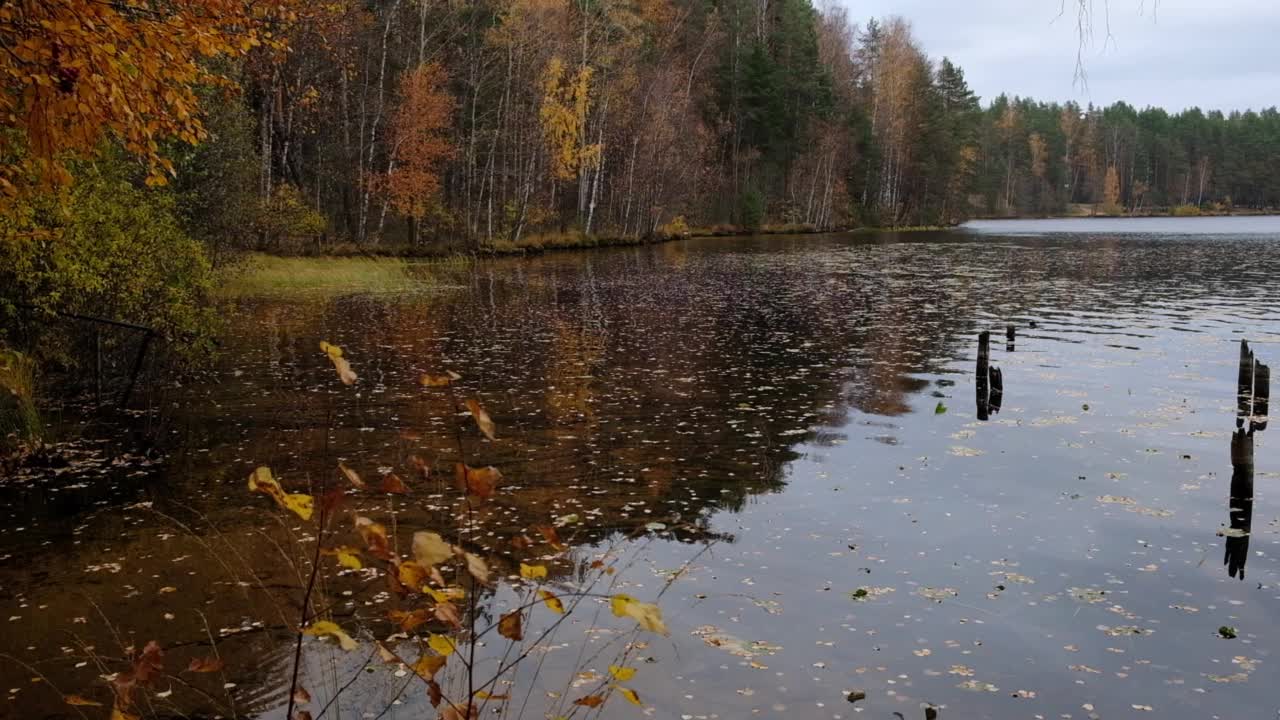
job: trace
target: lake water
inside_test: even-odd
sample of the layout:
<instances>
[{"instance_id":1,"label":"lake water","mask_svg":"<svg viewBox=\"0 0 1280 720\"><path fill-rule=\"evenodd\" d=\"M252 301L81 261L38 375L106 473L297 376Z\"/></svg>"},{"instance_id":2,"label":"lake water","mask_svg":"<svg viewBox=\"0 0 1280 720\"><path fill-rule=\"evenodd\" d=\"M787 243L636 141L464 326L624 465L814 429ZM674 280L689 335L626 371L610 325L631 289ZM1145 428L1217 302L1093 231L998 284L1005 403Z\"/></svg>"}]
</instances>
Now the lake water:
<instances>
[{"instance_id":1,"label":"lake water","mask_svg":"<svg viewBox=\"0 0 1280 720\"><path fill-rule=\"evenodd\" d=\"M284 718L300 596L317 530L245 489L252 468L268 464L291 492L339 485L339 461L373 485L392 471L411 488L407 496L352 490L325 543L360 546L350 515L381 521L403 554L415 529L456 536L504 579L478 596L488 624L532 593L518 578L519 562L546 565L553 592L625 593L661 605L670 637L641 633L609 614L607 598L585 597L555 632L540 636L556 616L539 604L525 622L527 658L513 674L509 700L487 700L484 717L817 718L1275 718L1280 712L1280 462L1274 430L1239 414L1240 340L1268 366L1280 361L1280 218L980 222L953 232L709 239L414 270L422 291L393 296L359 292L241 302L228 309L224 351L213 370L163 394L160 413L137 420L171 439L167 462L102 468L100 480L55 471L6 485L0 544L1 718L106 717L107 708L66 706L60 692L112 704L107 680L151 639L165 648L166 675L136 694L137 714ZM323 717L432 718L426 691L398 662L379 660L374 639L409 660L418 652L386 619L388 609L412 607L377 570L345 570L322 557L322 609L356 638L355 651L310 636L303 644L303 676L315 718L339 687L350 685ZM458 536L459 500L450 485L458 427L469 463L499 467L505 479ZM496 441L484 440L441 390L419 387L420 374L458 371L458 396L479 397L498 426ZM607 685L609 665L626 663L644 709L615 694L597 711L571 703ZM1002 397L980 396L975 374L979 331L992 331L990 363L1002 372ZM361 380L346 388L317 345L339 344ZM491 633L475 657L495 668L509 644ZM226 663L219 673L184 672L189 660L216 654ZM556 523L564 551L551 547L535 528ZM452 659L444 690L466 697Z\"/></svg>"}]
</instances>

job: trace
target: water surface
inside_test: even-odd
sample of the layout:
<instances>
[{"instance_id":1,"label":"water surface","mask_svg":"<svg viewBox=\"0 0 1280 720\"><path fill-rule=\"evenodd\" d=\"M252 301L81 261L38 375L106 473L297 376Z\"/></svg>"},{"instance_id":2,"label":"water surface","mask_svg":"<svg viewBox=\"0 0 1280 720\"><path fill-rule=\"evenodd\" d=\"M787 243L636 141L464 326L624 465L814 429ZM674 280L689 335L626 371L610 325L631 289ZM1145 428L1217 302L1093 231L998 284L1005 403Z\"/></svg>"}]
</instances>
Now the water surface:
<instances>
[{"instance_id":1,"label":"water surface","mask_svg":"<svg viewBox=\"0 0 1280 720\"><path fill-rule=\"evenodd\" d=\"M124 667L125 647L155 640L167 649L173 694L153 700L152 714L284 717L300 579L315 530L245 491L245 476L265 463L293 489L336 483L339 460L372 480L394 471L413 488L408 497L352 492L348 509L386 522L403 547L414 530L450 528L459 506L444 477L457 457L449 398L417 386L420 373L453 369L463 375L458 392L481 399L500 428L496 442L465 436L470 462L498 466L507 480L464 540L503 575L530 561L549 565L552 588L575 588L596 558L622 559L604 591L661 600L671 637L643 636L629 648L634 687L654 717L923 718L929 706L942 718L1268 718L1278 711L1273 685L1280 646L1280 459L1267 429L1237 434L1239 342L1246 338L1262 363L1279 361L1280 220L1226 219L980 223L958 232L689 240L656 246L486 262L446 272L423 267L420 293L245 301L229 309L224 355L212 372L167 392L160 426L176 449L167 462L90 479L64 472L8 484L0 582L7 628L0 650L24 664L4 663L5 718L73 716L50 686L110 703L103 677ZM376 572L348 572L332 579L333 614L363 645L349 654L314 638L305 643L304 683L321 703L352 676L358 681L334 706L346 717L405 717L431 717L424 690L369 654L375 637L396 644L384 616L397 602ZM511 702L494 704L508 717L568 716L597 673L604 674L625 628L589 601L538 652L539 670L518 672ZM992 331L991 361L1004 375L999 408L979 407L975 377L977 334ZM344 388L317 347L321 339L342 345L361 381ZM564 554L515 540L557 520L570 547ZM178 673L216 644L225 673ZM504 582L484 598L493 617L516 603L517 591ZM1253 446L1252 493L1232 458ZM610 718L645 712L614 696L602 710ZM428 481L413 472L415 455L436 471Z\"/></svg>"}]
</instances>

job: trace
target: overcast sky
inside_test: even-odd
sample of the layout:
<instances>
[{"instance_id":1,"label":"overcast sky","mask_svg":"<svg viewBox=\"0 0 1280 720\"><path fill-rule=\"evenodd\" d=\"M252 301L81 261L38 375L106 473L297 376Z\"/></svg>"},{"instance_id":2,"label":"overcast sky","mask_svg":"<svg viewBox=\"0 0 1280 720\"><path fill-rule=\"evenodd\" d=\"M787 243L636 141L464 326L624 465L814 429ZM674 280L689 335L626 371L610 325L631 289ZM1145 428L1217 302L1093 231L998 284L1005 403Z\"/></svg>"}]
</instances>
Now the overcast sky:
<instances>
[{"instance_id":1,"label":"overcast sky","mask_svg":"<svg viewBox=\"0 0 1280 720\"><path fill-rule=\"evenodd\" d=\"M1121 99L1140 108L1152 104L1175 112L1190 106L1226 110L1280 106L1280 0L1160 0L1153 17L1153 0L1095 0L1094 42L1084 52L1087 87L1075 80L1077 40L1076 17L1071 7L1059 18L1061 0L826 0L847 7L852 20L863 26L868 18L898 14L909 20L928 54L937 60L946 55L963 68L968 80L985 104L1002 92L1047 100L1089 102L1105 105ZM1111 37L1103 48L1109 16Z\"/></svg>"}]
</instances>

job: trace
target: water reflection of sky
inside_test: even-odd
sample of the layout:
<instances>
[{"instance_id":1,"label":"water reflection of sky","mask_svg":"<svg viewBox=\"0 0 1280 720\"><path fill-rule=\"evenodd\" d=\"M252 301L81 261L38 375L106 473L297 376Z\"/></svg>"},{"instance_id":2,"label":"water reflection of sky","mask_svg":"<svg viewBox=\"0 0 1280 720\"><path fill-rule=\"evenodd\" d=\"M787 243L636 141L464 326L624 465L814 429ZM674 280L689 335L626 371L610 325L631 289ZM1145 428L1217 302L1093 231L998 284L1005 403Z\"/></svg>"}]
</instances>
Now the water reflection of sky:
<instances>
[{"instance_id":1,"label":"water reflection of sky","mask_svg":"<svg viewBox=\"0 0 1280 720\"><path fill-rule=\"evenodd\" d=\"M282 477L314 482L342 460L374 476L382 466L406 474L410 454L449 466L447 406L414 386L420 372L456 367L500 424L499 441L474 447L511 481L484 516L494 538L475 540L497 567L514 567L507 541L532 524L572 513L585 519L575 536L579 558L618 542L634 561L618 583L637 598L658 592L668 572L697 557L663 599L673 637L650 642L634 686L659 717L923 717L926 703L946 718L1145 717L1264 717L1276 710L1266 678L1280 640L1277 461L1267 432L1255 432L1251 534L1243 583L1222 562L1245 495L1231 472L1240 339L1248 338L1264 363L1280 354L1274 275L1280 264L1275 236L1039 235L932 233L886 236L696 240L653 247L480 264L419 297L259 303L239 307L224 363L208 381L179 391L170 419L182 440L174 461L155 479L40 494L13 491L11 526L3 582L15 624L4 651L46 663L52 678L92 686L95 673L56 660L68 636L105 639L75 597L91 596L126 634L187 642L204 631L183 609L199 605L215 629L274 622L262 596L235 593L207 561L189 569L209 546L249 553L254 533L267 513L247 511L242 476L256 463L270 463ZM264 710L279 701L290 636L268 628L222 641L241 698ZM977 332L993 330L990 361L1004 376L1000 411L981 422L975 400ZM357 394L338 388L315 348L321 338L343 345L362 379ZM343 704L344 716L395 694L394 671L382 667ZM398 517L406 530L445 522L443 499L419 498ZM59 705L26 686L10 698L10 717L54 716ZM309 644L308 666L322 676L332 647ZM548 651L545 667L569 669L577 655ZM193 539L176 532L155 510L198 530ZM404 698L404 716L424 711L421 692ZM373 632L379 609L352 602ZM263 584L287 587L288 572L276 567ZM364 654L340 658L341 671L358 669ZM615 699L608 716L642 712ZM356 500L361 512L378 513L382 500ZM5 669L11 686L24 683L25 670ZM561 640L577 642L586 628L575 624ZM1216 637L1221 625L1239 630L1233 641ZM141 500L155 503L151 511L119 508Z\"/></svg>"}]
</instances>

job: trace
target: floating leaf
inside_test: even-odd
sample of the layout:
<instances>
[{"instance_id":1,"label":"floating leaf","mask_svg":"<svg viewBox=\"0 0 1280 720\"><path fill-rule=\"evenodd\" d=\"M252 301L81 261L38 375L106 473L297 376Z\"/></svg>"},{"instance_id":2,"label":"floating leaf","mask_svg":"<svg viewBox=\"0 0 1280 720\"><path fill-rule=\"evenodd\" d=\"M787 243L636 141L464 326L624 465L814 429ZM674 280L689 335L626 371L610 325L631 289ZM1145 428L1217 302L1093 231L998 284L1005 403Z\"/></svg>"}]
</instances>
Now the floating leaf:
<instances>
[{"instance_id":1,"label":"floating leaf","mask_svg":"<svg viewBox=\"0 0 1280 720\"><path fill-rule=\"evenodd\" d=\"M452 371L446 371L446 374L441 375L423 374L420 378L420 384L424 387L429 387L433 388L442 387L448 387L453 382L461 379L461 376Z\"/></svg>"},{"instance_id":2,"label":"floating leaf","mask_svg":"<svg viewBox=\"0 0 1280 720\"><path fill-rule=\"evenodd\" d=\"M381 489L382 493L393 494L406 494L409 492L408 488L402 480L394 473L390 473L383 478Z\"/></svg>"},{"instance_id":3,"label":"floating leaf","mask_svg":"<svg viewBox=\"0 0 1280 720\"><path fill-rule=\"evenodd\" d=\"M221 671L224 667L224 663L219 657L206 657L204 658L195 658L191 660L187 668L187 672L200 673L209 673Z\"/></svg>"},{"instance_id":4,"label":"floating leaf","mask_svg":"<svg viewBox=\"0 0 1280 720\"><path fill-rule=\"evenodd\" d=\"M463 588L453 586L438 590L430 588L424 588L424 592L438 603L452 602L466 598L466 592Z\"/></svg>"},{"instance_id":5,"label":"floating leaf","mask_svg":"<svg viewBox=\"0 0 1280 720\"><path fill-rule=\"evenodd\" d=\"M559 537L556 527L549 525L542 525L535 528L543 537L556 551L561 551L567 548Z\"/></svg>"},{"instance_id":6,"label":"floating leaf","mask_svg":"<svg viewBox=\"0 0 1280 720\"><path fill-rule=\"evenodd\" d=\"M426 461L416 455L410 455L410 461L413 466L422 480L428 480L430 477L430 468Z\"/></svg>"},{"instance_id":7,"label":"floating leaf","mask_svg":"<svg viewBox=\"0 0 1280 720\"><path fill-rule=\"evenodd\" d=\"M532 566L522 563L520 565L520 574L522 578L531 580L544 579L549 575L546 567L541 565Z\"/></svg>"},{"instance_id":8,"label":"floating leaf","mask_svg":"<svg viewBox=\"0 0 1280 720\"><path fill-rule=\"evenodd\" d=\"M522 612L518 610L514 610L501 616L498 626L499 634L503 637L515 641L521 641L523 638L522 621L523 619Z\"/></svg>"},{"instance_id":9,"label":"floating leaf","mask_svg":"<svg viewBox=\"0 0 1280 720\"><path fill-rule=\"evenodd\" d=\"M302 704L310 703L312 699L310 694L303 686L298 686L293 693L293 698L295 703Z\"/></svg>"},{"instance_id":10,"label":"floating leaf","mask_svg":"<svg viewBox=\"0 0 1280 720\"><path fill-rule=\"evenodd\" d=\"M466 405L481 432L491 440L495 440L496 427L491 418L479 402L474 399L467 399Z\"/></svg>"},{"instance_id":11,"label":"floating leaf","mask_svg":"<svg viewBox=\"0 0 1280 720\"><path fill-rule=\"evenodd\" d=\"M66 695L64 699L67 705L76 706L99 707L103 706L103 703L88 699L78 695Z\"/></svg>"},{"instance_id":12,"label":"floating leaf","mask_svg":"<svg viewBox=\"0 0 1280 720\"><path fill-rule=\"evenodd\" d=\"M339 643L342 649L349 651L358 648L358 643L353 639L335 623L330 621L320 621L311 624L305 631L307 634L319 637L329 636L335 638Z\"/></svg>"},{"instance_id":13,"label":"floating leaf","mask_svg":"<svg viewBox=\"0 0 1280 720\"><path fill-rule=\"evenodd\" d=\"M403 585L415 591L421 591L429 576L429 571L418 563L414 561L407 561L399 564L397 571L397 578Z\"/></svg>"},{"instance_id":14,"label":"floating leaf","mask_svg":"<svg viewBox=\"0 0 1280 720\"><path fill-rule=\"evenodd\" d=\"M322 549L322 554L335 557L340 566L355 570L360 570L363 566L359 558L359 549L347 546L340 546L330 549Z\"/></svg>"},{"instance_id":15,"label":"floating leaf","mask_svg":"<svg viewBox=\"0 0 1280 720\"><path fill-rule=\"evenodd\" d=\"M1235 627L1225 626L1221 626L1217 632L1219 636L1225 639L1234 639L1238 637L1238 632Z\"/></svg>"},{"instance_id":16,"label":"floating leaf","mask_svg":"<svg viewBox=\"0 0 1280 720\"><path fill-rule=\"evenodd\" d=\"M312 517L314 501L312 495L300 494L286 494L268 467L263 466L258 468L249 476L248 487L253 492L260 492L269 496L281 507L292 511L304 520L308 520Z\"/></svg>"},{"instance_id":17,"label":"floating leaf","mask_svg":"<svg viewBox=\"0 0 1280 720\"><path fill-rule=\"evenodd\" d=\"M631 689L619 686L618 689L625 698L634 705L641 706L643 705L637 693Z\"/></svg>"},{"instance_id":18,"label":"floating leaf","mask_svg":"<svg viewBox=\"0 0 1280 720\"><path fill-rule=\"evenodd\" d=\"M356 516L354 520L355 527L370 553L377 557L388 559L392 558L386 529L383 525L363 516Z\"/></svg>"},{"instance_id":19,"label":"floating leaf","mask_svg":"<svg viewBox=\"0 0 1280 720\"><path fill-rule=\"evenodd\" d=\"M613 678L620 682L626 682L632 679L638 671L634 668L613 665L609 665L609 671Z\"/></svg>"},{"instance_id":20,"label":"floating leaf","mask_svg":"<svg viewBox=\"0 0 1280 720\"><path fill-rule=\"evenodd\" d=\"M412 544L412 552L417 563L424 567L432 567L453 557L453 548L437 533L425 531L419 531L414 533Z\"/></svg>"},{"instance_id":21,"label":"floating leaf","mask_svg":"<svg viewBox=\"0 0 1280 720\"><path fill-rule=\"evenodd\" d=\"M472 468L458 462L455 466L455 482L457 486L468 494L484 499L492 497L498 483L503 477L500 471L491 466L483 468Z\"/></svg>"},{"instance_id":22,"label":"floating leaf","mask_svg":"<svg viewBox=\"0 0 1280 720\"><path fill-rule=\"evenodd\" d=\"M435 655L422 655L413 665L411 669L418 675L425 679L432 680L439 671L447 665L447 653ZM452 645L450 645L450 652L452 652Z\"/></svg>"},{"instance_id":23,"label":"floating leaf","mask_svg":"<svg viewBox=\"0 0 1280 720\"><path fill-rule=\"evenodd\" d=\"M339 465L339 469L352 485L362 489L366 487L365 483L357 472L340 462Z\"/></svg>"},{"instance_id":24,"label":"floating leaf","mask_svg":"<svg viewBox=\"0 0 1280 720\"><path fill-rule=\"evenodd\" d=\"M502 694L493 694L484 690L480 690L475 693L474 697L483 700L487 700L504 701L510 699L510 695L506 693Z\"/></svg>"},{"instance_id":25,"label":"floating leaf","mask_svg":"<svg viewBox=\"0 0 1280 720\"><path fill-rule=\"evenodd\" d=\"M551 592L544 590L539 590L539 594L546 606L554 612L562 615L565 611L563 604L559 598Z\"/></svg>"},{"instance_id":26,"label":"floating leaf","mask_svg":"<svg viewBox=\"0 0 1280 720\"><path fill-rule=\"evenodd\" d=\"M590 695L573 701L574 705L582 706L591 708L595 708L603 704L605 700L605 697L601 695Z\"/></svg>"},{"instance_id":27,"label":"floating leaf","mask_svg":"<svg viewBox=\"0 0 1280 720\"><path fill-rule=\"evenodd\" d=\"M138 716L125 712L118 707L113 708L110 720L140 720L139 716Z\"/></svg>"},{"instance_id":28,"label":"floating leaf","mask_svg":"<svg viewBox=\"0 0 1280 720\"><path fill-rule=\"evenodd\" d=\"M435 634L431 634L428 640L428 645L440 655L446 657L453 653L456 649L456 645L452 639L446 636Z\"/></svg>"},{"instance_id":29,"label":"floating leaf","mask_svg":"<svg viewBox=\"0 0 1280 720\"><path fill-rule=\"evenodd\" d=\"M344 358L342 349L338 346L332 345L327 342L321 341L320 348L328 357L333 364L341 382L346 385L352 385L358 380L358 376L353 372L348 361Z\"/></svg>"},{"instance_id":30,"label":"floating leaf","mask_svg":"<svg viewBox=\"0 0 1280 720\"><path fill-rule=\"evenodd\" d=\"M946 414L948 407L941 401L939 401L935 408L935 414Z\"/></svg>"},{"instance_id":31,"label":"floating leaf","mask_svg":"<svg viewBox=\"0 0 1280 720\"><path fill-rule=\"evenodd\" d=\"M417 628L429 621L433 615L430 610L424 608L420 608L412 611L396 610L391 610L388 614L389 619L393 622L397 623L404 632L412 632Z\"/></svg>"}]
</instances>

